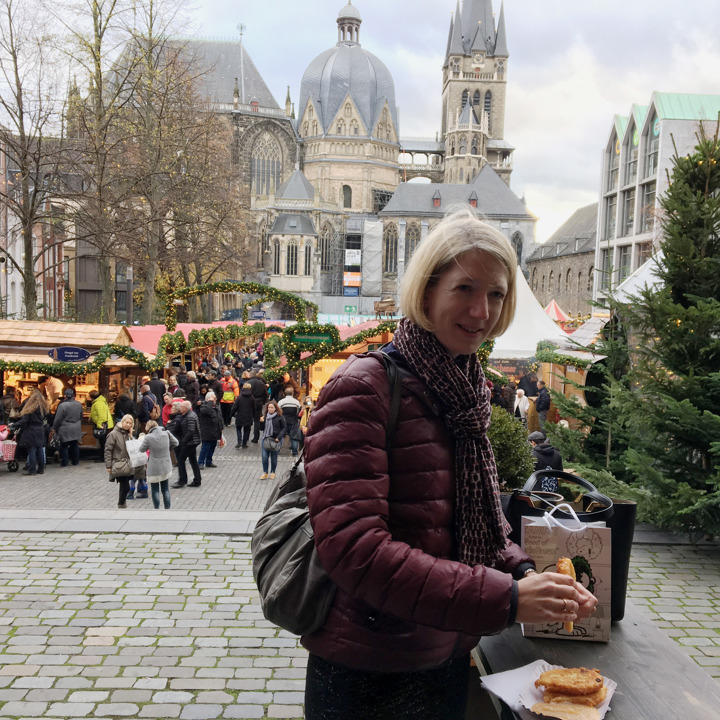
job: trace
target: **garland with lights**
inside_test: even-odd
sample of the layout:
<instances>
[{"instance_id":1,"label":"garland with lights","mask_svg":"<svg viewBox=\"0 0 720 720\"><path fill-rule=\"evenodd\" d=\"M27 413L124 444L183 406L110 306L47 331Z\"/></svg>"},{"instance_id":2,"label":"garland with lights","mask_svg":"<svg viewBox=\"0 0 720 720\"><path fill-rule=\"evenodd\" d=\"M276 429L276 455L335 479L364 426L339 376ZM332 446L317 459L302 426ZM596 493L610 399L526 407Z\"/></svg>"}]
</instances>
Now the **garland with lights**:
<instances>
[{"instance_id":1,"label":"garland with lights","mask_svg":"<svg viewBox=\"0 0 720 720\"><path fill-rule=\"evenodd\" d=\"M173 331L177 326L177 307L181 302L191 297L215 293L241 292L260 296L245 303L243 309L243 323L247 324L249 308L266 301L276 301L281 302L293 308L295 319L299 322L305 322L309 319L317 323L318 311L318 306L294 294L254 282L231 281L227 280L180 288L166 294L165 299L165 325L168 331Z\"/></svg>"}]
</instances>

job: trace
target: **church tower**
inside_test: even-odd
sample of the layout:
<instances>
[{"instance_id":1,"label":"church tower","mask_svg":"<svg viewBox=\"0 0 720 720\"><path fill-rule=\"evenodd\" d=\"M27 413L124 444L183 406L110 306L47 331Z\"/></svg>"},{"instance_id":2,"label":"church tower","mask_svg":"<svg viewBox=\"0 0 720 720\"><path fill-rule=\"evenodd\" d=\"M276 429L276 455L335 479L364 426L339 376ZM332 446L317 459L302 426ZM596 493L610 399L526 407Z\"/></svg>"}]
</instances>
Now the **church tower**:
<instances>
[{"instance_id":1,"label":"church tower","mask_svg":"<svg viewBox=\"0 0 720 720\"><path fill-rule=\"evenodd\" d=\"M496 26L491 0L463 0L462 9L458 0L457 9L451 21L443 73L442 108L442 132L445 143L445 183L470 183L485 164L490 164L509 186L513 147L504 140L504 127L508 62L508 55L503 6Z\"/></svg>"}]
</instances>

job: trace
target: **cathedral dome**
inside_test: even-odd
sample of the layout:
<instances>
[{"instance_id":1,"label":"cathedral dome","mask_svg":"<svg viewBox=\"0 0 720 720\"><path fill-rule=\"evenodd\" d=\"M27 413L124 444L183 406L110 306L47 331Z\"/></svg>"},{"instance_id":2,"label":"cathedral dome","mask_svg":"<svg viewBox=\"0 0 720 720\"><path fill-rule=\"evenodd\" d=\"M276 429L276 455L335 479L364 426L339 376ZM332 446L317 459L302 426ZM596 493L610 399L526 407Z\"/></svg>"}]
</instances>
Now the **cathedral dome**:
<instances>
[{"instance_id":1,"label":"cathedral dome","mask_svg":"<svg viewBox=\"0 0 720 720\"><path fill-rule=\"evenodd\" d=\"M304 73L301 85L298 117L302 119L309 101L312 100L322 132L327 133L349 95L361 118L367 135L371 135L386 102L397 134L398 128L394 84L391 74L382 61L373 54L363 49L357 39L361 20L359 12L352 4L348 4L338 15L338 25L339 41L336 46L322 53L311 62Z\"/></svg>"}]
</instances>

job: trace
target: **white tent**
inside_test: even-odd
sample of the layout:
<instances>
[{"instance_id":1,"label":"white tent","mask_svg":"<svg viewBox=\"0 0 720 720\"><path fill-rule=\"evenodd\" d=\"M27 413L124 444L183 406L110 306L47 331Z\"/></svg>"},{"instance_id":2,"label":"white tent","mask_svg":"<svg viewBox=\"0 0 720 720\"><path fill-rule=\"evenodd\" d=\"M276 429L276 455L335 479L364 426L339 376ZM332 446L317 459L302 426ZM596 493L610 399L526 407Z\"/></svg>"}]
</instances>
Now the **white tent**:
<instances>
[{"instance_id":1,"label":"white tent","mask_svg":"<svg viewBox=\"0 0 720 720\"><path fill-rule=\"evenodd\" d=\"M551 341L563 347L567 346L569 335L560 328L545 312L543 308L533 294L519 267L516 276L517 305L514 320L504 334L496 339L493 351L490 357L494 359L516 359L527 358L535 355L538 341L547 340Z\"/></svg>"},{"instance_id":2,"label":"white tent","mask_svg":"<svg viewBox=\"0 0 720 720\"><path fill-rule=\"evenodd\" d=\"M615 290L614 297L617 301L625 303L628 302L630 296L635 296L645 289L652 289L660 285L661 281L657 274L658 267L663 258L662 250L657 252L654 256L649 259L634 272L623 281Z\"/></svg>"}]
</instances>

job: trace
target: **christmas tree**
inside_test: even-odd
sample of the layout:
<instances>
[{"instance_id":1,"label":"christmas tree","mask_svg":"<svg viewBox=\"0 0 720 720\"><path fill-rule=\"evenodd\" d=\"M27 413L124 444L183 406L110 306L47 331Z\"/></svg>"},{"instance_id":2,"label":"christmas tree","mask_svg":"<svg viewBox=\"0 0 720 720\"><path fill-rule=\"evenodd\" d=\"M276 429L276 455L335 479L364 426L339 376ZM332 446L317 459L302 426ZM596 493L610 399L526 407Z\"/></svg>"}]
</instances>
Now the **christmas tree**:
<instances>
[{"instance_id":1,"label":"christmas tree","mask_svg":"<svg viewBox=\"0 0 720 720\"><path fill-rule=\"evenodd\" d=\"M707 137L701 125L694 153L684 156L674 155L670 186L660 202L663 210L661 254L657 255L659 283L621 305L611 301L612 311L628 326L631 364L628 387L615 394L613 401L619 422L633 440L623 456L637 486L650 492L654 520L663 526L698 533L720 533L720 218L720 147L717 128L714 137Z\"/></svg>"}]
</instances>

